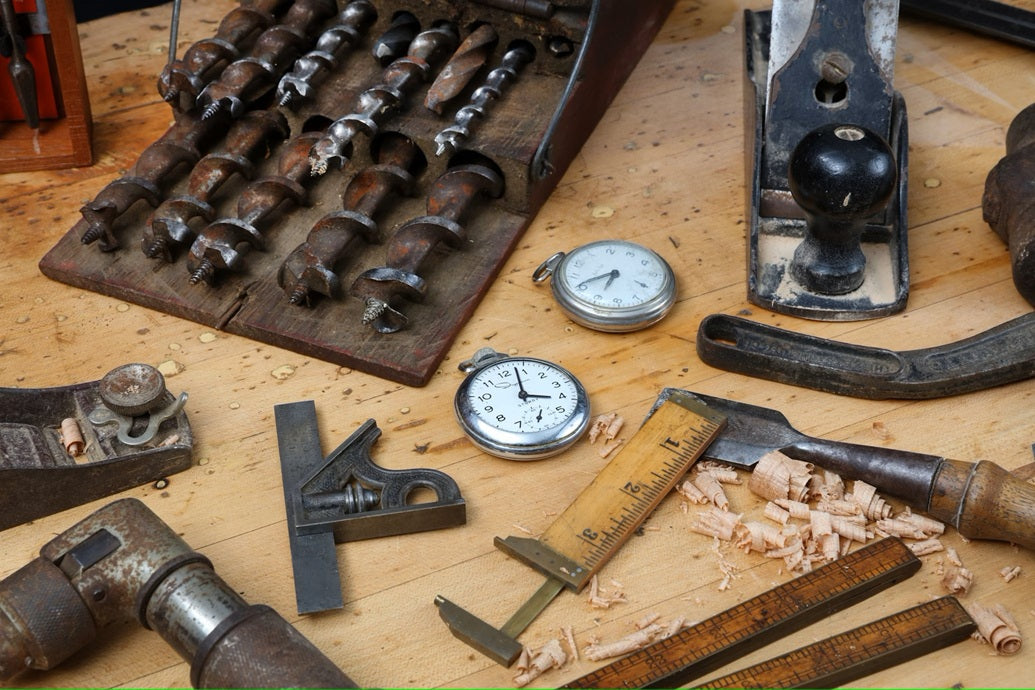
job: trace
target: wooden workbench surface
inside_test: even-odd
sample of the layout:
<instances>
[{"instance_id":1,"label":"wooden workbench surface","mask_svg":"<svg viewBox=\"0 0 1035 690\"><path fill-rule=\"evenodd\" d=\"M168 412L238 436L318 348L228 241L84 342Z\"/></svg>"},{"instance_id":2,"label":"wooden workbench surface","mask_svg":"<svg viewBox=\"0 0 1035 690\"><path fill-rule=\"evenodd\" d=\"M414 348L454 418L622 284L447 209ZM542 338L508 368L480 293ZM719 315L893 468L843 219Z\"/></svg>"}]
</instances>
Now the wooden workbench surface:
<instances>
[{"instance_id":1,"label":"wooden workbench surface","mask_svg":"<svg viewBox=\"0 0 1035 690\"><path fill-rule=\"evenodd\" d=\"M485 456L464 439L453 418L452 396L461 378L456 364L482 346L558 361L582 378L596 412L619 412L633 428L663 387L674 386L777 408L807 434L1022 468L1032 462L1034 381L956 397L918 402L858 400L725 373L699 362L693 346L698 323L707 314L748 312L759 321L863 345L913 349L959 340L1030 311L1011 281L1008 252L980 217L984 175L1003 154L1005 129L1012 117L1035 99L1035 52L909 17L900 25L895 81L910 110L909 202L911 293L904 313L879 320L845 323L811 322L769 313L745 301L742 2L682 0L524 237L427 387L406 387L48 280L36 269L38 260L77 220L80 206L133 164L141 150L165 130L171 116L153 88L165 58L169 7L121 15L79 27L94 120L95 165L67 171L0 176L0 387L48 387L96 379L125 362L177 363L170 390L189 392L188 412L197 439L194 468L170 478L168 487L130 490L211 561L220 575L251 602L272 605L363 686L512 686L512 674L454 639L438 618L432 599L440 593L498 626L538 587L540 576L493 548L493 536L541 532L605 463L586 441L552 460L521 464ZM296 615L273 411L275 403L314 399L326 451L370 417L384 430L374 460L388 468L435 467L455 478L469 505L466 527L346 544L337 548L346 602L344 610L304 617ZM627 600L606 610L590 608L583 595L562 594L520 639L535 647L571 625L578 640L618 638L647 612L697 621L788 579L780 564L724 547L725 556L739 568L726 592L711 539L688 531L689 518L673 495L602 573L604 587L621 586ZM679 300L671 316L647 331L624 335L594 333L570 323L529 275L545 257L591 239L633 238L663 253L679 275ZM1003 604L1017 620L1026 644L1016 657L995 657L988 646L971 640L855 682L868 687L1031 686L1035 657L1035 555L1004 543L964 542L950 529L943 543L955 547L976 578L963 603ZM188 665L156 635L135 624L117 626L54 671L26 673L15 680L25 686L188 686ZM939 596L943 553L926 556L920 574L870 600L750 656L756 661ZM0 538L0 577L35 558L41 545L108 501L103 500L7 530ZM179 49L211 33L235 0L185 1ZM595 668L583 659L538 679L552 687ZM758 511L759 501L743 491L732 491L735 512ZM1021 576L1007 584L998 571L1020 565Z\"/></svg>"}]
</instances>

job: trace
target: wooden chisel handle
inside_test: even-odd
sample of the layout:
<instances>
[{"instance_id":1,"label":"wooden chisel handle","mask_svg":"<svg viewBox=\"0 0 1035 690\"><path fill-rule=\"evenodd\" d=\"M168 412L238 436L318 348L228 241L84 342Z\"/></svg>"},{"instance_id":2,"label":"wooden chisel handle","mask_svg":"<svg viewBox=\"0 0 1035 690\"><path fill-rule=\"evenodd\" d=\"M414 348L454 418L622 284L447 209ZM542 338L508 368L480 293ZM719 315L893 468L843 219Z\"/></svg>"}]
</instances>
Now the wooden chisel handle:
<instances>
[{"instance_id":1,"label":"wooden chisel handle","mask_svg":"<svg viewBox=\"0 0 1035 690\"><path fill-rule=\"evenodd\" d=\"M969 538L1007 541L1035 551L1035 486L1016 477L1000 466L986 460L975 463L944 459L932 485L926 512L931 516L956 527L962 536Z\"/></svg>"}]
</instances>

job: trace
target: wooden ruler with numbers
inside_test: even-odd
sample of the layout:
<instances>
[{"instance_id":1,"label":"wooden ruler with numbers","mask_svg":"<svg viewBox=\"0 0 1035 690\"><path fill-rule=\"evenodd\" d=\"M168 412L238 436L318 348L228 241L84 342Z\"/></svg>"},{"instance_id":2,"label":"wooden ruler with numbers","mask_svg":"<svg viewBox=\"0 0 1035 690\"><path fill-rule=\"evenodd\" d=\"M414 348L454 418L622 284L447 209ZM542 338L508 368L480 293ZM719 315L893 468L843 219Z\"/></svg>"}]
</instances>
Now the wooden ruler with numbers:
<instances>
[{"instance_id":1,"label":"wooden ruler with numbers","mask_svg":"<svg viewBox=\"0 0 1035 690\"><path fill-rule=\"evenodd\" d=\"M711 410L697 400L675 389L668 389L663 395L664 399L620 451L547 529L538 539L511 537L495 540L498 547L550 576L562 580L569 589L579 592L653 511L699 457L707 446L721 431L725 423L724 416Z\"/></svg>"},{"instance_id":2,"label":"wooden ruler with numbers","mask_svg":"<svg viewBox=\"0 0 1035 690\"><path fill-rule=\"evenodd\" d=\"M725 417L679 389L665 389L645 422L593 480L538 539L515 537L498 538L494 541L500 549L546 575L547 581L501 628L497 629L440 596L435 599L441 615L453 634L499 663L510 666L522 649L515 638L564 587L579 592L636 530L684 475L725 426Z\"/></svg>"},{"instance_id":3,"label":"wooden ruler with numbers","mask_svg":"<svg viewBox=\"0 0 1035 690\"><path fill-rule=\"evenodd\" d=\"M743 602L712 617L610 663L567 684L564 688L679 687L747 654L879 592L915 574L921 566L919 559L897 538L888 538L871 544ZM974 628L972 620L953 599L904 612L762 664L730 677L715 681L717 687L782 687L786 686L829 687L967 637Z\"/></svg>"}]
</instances>

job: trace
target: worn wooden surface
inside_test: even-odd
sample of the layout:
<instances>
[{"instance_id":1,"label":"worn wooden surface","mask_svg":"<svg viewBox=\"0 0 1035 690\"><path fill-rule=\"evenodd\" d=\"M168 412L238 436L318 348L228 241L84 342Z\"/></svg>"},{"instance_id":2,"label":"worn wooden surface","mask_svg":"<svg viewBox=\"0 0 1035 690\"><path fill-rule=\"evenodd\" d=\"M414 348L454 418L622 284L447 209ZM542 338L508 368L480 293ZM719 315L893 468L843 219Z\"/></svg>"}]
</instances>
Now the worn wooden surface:
<instances>
[{"instance_id":1,"label":"worn wooden surface","mask_svg":"<svg viewBox=\"0 0 1035 690\"><path fill-rule=\"evenodd\" d=\"M41 387L97 379L116 364L175 362L180 372L167 380L171 389L190 391L188 409L197 438L196 465L161 490L146 486L132 491L214 563L219 573L250 601L274 606L363 686L510 686L512 674L453 639L438 619L432 599L440 593L499 626L534 590L541 577L493 548L492 537L542 532L605 463L585 442L553 460L519 464L486 457L465 440L451 417L458 363L482 345L560 361L582 378L597 412L618 411L634 426L664 386L676 386L778 408L806 434L974 460L982 457L1016 470L1032 463L1034 381L939 401L861 401L723 373L700 363L693 350L697 324L707 313L750 311L756 320L860 344L906 349L956 341L1031 310L1013 288L1006 249L981 220L980 196L985 174L1002 154L1006 124L1035 98L1035 55L1027 50L938 25L906 19L900 28L896 80L910 111L910 253L913 288L904 314L856 324L808 322L751 308L745 300L741 43L741 2L682 0L467 324L428 387L412 389L49 280L38 273L37 261L75 221L81 204L128 167L171 121L153 86L165 56L168 7L98 21L79 27L94 116L94 166L48 173L15 173L0 176L0 386ZM302 399L316 400L324 448L330 450L369 417L385 430L374 459L388 468L435 467L454 477L469 503L468 524L463 528L342 545L338 550L346 609L303 618L295 614L272 405ZM607 610L591 609L583 598L564 593L521 638L538 646L569 624L579 641L618 638L647 612L698 620L788 578L778 565L732 551L725 555L740 568L726 592L711 540L688 531L688 516L672 496L601 573L605 588L619 581L628 601ZM671 316L648 331L624 335L592 333L568 322L529 275L552 252L605 236L637 239L664 254L678 273L681 297ZM1031 686L1035 556L1006 544L963 542L952 532L945 539L975 573L975 585L962 601L1005 604L1028 639L1017 657L994 657L974 640L857 681L859 686ZM29 686L187 686L189 666L153 633L131 623L114 627L55 671L22 675L16 682ZM927 556L920 575L723 670L729 671L940 595L941 554ZM42 544L99 506L101 501L8 530L0 538L0 576L33 559ZM185 1L181 45L211 34L232 0ZM539 679L552 687L595 667L583 659ZM751 515L761 507L747 492L733 491L733 509ZM1008 584L997 573L1005 566L1022 566L1022 576Z\"/></svg>"}]
</instances>

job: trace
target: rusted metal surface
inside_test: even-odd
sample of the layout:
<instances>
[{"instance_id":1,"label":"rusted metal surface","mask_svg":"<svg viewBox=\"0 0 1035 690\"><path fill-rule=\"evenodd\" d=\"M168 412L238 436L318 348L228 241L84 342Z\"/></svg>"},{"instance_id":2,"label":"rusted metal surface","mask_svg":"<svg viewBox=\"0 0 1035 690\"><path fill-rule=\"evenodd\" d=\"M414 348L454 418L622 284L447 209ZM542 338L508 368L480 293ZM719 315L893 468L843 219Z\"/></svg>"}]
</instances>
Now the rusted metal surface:
<instances>
[{"instance_id":1,"label":"rusted metal surface","mask_svg":"<svg viewBox=\"0 0 1035 690\"><path fill-rule=\"evenodd\" d=\"M510 45L497 66L487 76L483 84L474 91L468 104L460 108L454 116L454 123L440 132L435 138L437 156L451 155L460 149L468 138L475 123L486 118L489 106L501 98L503 89L511 82L515 80L524 66L535 59L535 50L531 43L519 39Z\"/></svg>"},{"instance_id":2,"label":"rusted metal surface","mask_svg":"<svg viewBox=\"0 0 1035 690\"><path fill-rule=\"evenodd\" d=\"M84 245L99 241L98 246L103 251L114 251L120 247L114 232L115 221L138 201L142 200L154 208L160 203L166 189L186 173L199 159L204 151L215 142L224 124L221 118L200 119L196 114L181 114L164 134L144 150L128 174L113 181L103 188L92 201L81 208L82 218L73 229Z\"/></svg>"},{"instance_id":3,"label":"rusted metal surface","mask_svg":"<svg viewBox=\"0 0 1035 690\"><path fill-rule=\"evenodd\" d=\"M174 59L165 66L158 80L158 93L177 110L187 111L192 109L200 92L231 62L239 57L242 50L247 49L259 33L276 21L276 17L289 4L291 0L242 0L241 6L230 11L221 21L215 35L198 41L191 45L180 59Z\"/></svg>"},{"instance_id":4,"label":"rusted metal surface","mask_svg":"<svg viewBox=\"0 0 1035 690\"><path fill-rule=\"evenodd\" d=\"M460 247L466 238L466 234L460 222L465 214L479 198L498 198L503 194L504 180L488 163L472 163L451 168L437 179L427 199L427 215L413 218L397 230L387 246L387 262L385 266L366 271L352 284L351 293L364 301L363 323L371 324L380 333L393 333L406 325L407 318L398 308L398 298L420 301L425 293L425 283L420 274L424 262L441 242L455 249Z\"/></svg>"},{"instance_id":5,"label":"rusted metal surface","mask_svg":"<svg viewBox=\"0 0 1035 690\"><path fill-rule=\"evenodd\" d=\"M276 99L281 106L297 109L302 102L315 98L316 89L339 64L344 54L361 42L362 35L376 19L377 13L373 6L365 0L356 0L347 5L340 13L335 24L321 33L314 49L297 60L292 71L282 77L278 85Z\"/></svg>"},{"instance_id":6,"label":"rusted metal surface","mask_svg":"<svg viewBox=\"0 0 1035 690\"><path fill-rule=\"evenodd\" d=\"M155 631L191 664L191 681L197 687L355 687L353 682L270 607L250 605L216 574L210 561L192 548L138 499L123 499L105 506L45 544L36 559L0 583L0 680L6 680L27 669L48 670L91 642L106 627L135 620Z\"/></svg>"},{"instance_id":7,"label":"rusted metal surface","mask_svg":"<svg viewBox=\"0 0 1035 690\"><path fill-rule=\"evenodd\" d=\"M490 24L482 24L469 34L460 45L430 87L424 99L424 107L437 114L442 114L445 104L460 94L472 80L477 73L485 65L498 41L498 34Z\"/></svg>"},{"instance_id":8,"label":"rusted metal surface","mask_svg":"<svg viewBox=\"0 0 1035 690\"><path fill-rule=\"evenodd\" d=\"M237 95L245 111L279 110L288 123L291 143L307 136L339 133L341 182L321 185L305 171L285 175L284 142L270 156L253 158L255 181L250 184L229 160L203 155L244 145L233 137L220 144L234 124L224 110L179 167L163 157L140 166L136 188L114 195L112 188L100 195L91 240L111 252L84 251L80 239L91 223L85 220L69 231L39 264L47 277L409 385L425 385L526 228L664 20L674 0L645 0L635 3L571 0L550 3L354 0L374 6L377 17L346 50L340 42L354 39L339 26L349 12L348 0L340 0L332 13L310 27L307 46L287 50L302 57L284 68L283 90L265 76L255 82L257 92ZM389 338L372 337L362 322L363 299L315 299L307 309L285 309L285 288L280 285L281 267L331 209L342 209L341 186L362 170L378 165L385 135L409 138L427 162L412 197L395 193L375 211L382 238L423 212L434 181L453 166L484 159L508 182L502 196L463 223L480 240L455 253L439 251L421 268L437 275L423 301L407 304L408 326ZM188 90L170 97L178 118L198 120L194 95L243 55L258 55L260 36L288 20L290 3L256 0L230 12L214 38L197 43L168 71L167 83L183 79ZM485 62L457 96L441 103L441 114L423 107L427 87L463 38L489 24L499 37ZM362 272L385 263L380 245L351 241L335 268L345 292ZM168 215L183 220L202 209L208 213L163 230L156 214L135 201L143 198L154 208L166 198L178 198L185 206ZM189 270L161 270L149 256L187 263ZM165 233L181 244L154 247L154 240ZM184 126L147 155L183 138ZM190 281L211 285L213 289L194 289ZM212 208L185 203L190 196ZM434 263L450 263L439 272Z\"/></svg>"},{"instance_id":9,"label":"rusted metal surface","mask_svg":"<svg viewBox=\"0 0 1035 690\"><path fill-rule=\"evenodd\" d=\"M279 79L302 53L312 47L312 34L323 22L337 13L336 0L296 0L281 22L265 30L258 38L249 56L235 61L224 69L218 79L207 85L197 98L197 104L202 110L202 120L214 117L221 112L228 112L232 118L240 117L259 98L275 87Z\"/></svg>"},{"instance_id":10,"label":"rusted metal surface","mask_svg":"<svg viewBox=\"0 0 1035 690\"><path fill-rule=\"evenodd\" d=\"M420 22L412 13L405 11L399 11L392 17L390 25L374 42L371 53L381 66L385 67L395 60L405 55L410 44L420 30Z\"/></svg>"},{"instance_id":11,"label":"rusted metal surface","mask_svg":"<svg viewBox=\"0 0 1035 690\"><path fill-rule=\"evenodd\" d=\"M1010 249L1013 279L1018 292L1035 307L1035 205L1031 202L1035 197L1035 105L1030 105L1016 116L1008 129L1006 141L1006 154L988 174L982 202L984 219Z\"/></svg>"},{"instance_id":12,"label":"rusted metal surface","mask_svg":"<svg viewBox=\"0 0 1035 690\"><path fill-rule=\"evenodd\" d=\"M252 249L262 250L265 245L262 230L269 220L284 204L297 205L305 204L307 199L306 185L316 181L309 173L308 153L320 132L302 133L293 139L280 150L276 174L253 181L242 193L238 202L236 218L224 218L214 222L201 231L191 245L187 263L191 284L206 283L211 285L216 283L218 271L240 271L244 269L245 254Z\"/></svg>"},{"instance_id":13,"label":"rusted metal surface","mask_svg":"<svg viewBox=\"0 0 1035 690\"><path fill-rule=\"evenodd\" d=\"M332 164L340 167L349 158L352 140L360 133L372 138L378 134L380 124L396 113L405 105L410 94L429 79L438 65L457 46L458 36L456 28L452 23L442 22L418 34L410 44L407 55L393 61L384 70L381 83L363 92L358 99L354 111L331 124L323 136L313 147L310 158L313 175L324 175Z\"/></svg>"},{"instance_id":14,"label":"rusted metal surface","mask_svg":"<svg viewBox=\"0 0 1035 690\"><path fill-rule=\"evenodd\" d=\"M369 243L380 243L383 235L375 219L383 205L395 195L413 196L415 189L414 175L424 166L425 160L420 151L411 140L398 134L390 134L383 137L378 148L377 163L362 170L350 181L343 194L343 211L328 214L313 226L305 242L292 251L279 269L278 282L294 305L308 305L311 290L335 299L342 297L340 279L336 267L347 254L350 246L358 237Z\"/></svg>"},{"instance_id":15,"label":"rusted metal surface","mask_svg":"<svg viewBox=\"0 0 1035 690\"><path fill-rule=\"evenodd\" d=\"M170 262L174 261L174 253L190 244L196 236L191 222L200 217L211 222L214 214L211 199L222 186L236 174L251 179L254 175L256 163L262 160L275 145L289 134L287 122L279 111L270 109L249 112L232 125L220 150L208 154L194 166L187 183L187 193L164 201L154 212L148 222L143 235L141 248L146 256Z\"/></svg>"},{"instance_id":16,"label":"rusted metal surface","mask_svg":"<svg viewBox=\"0 0 1035 690\"><path fill-rule=\"evenodd\" d=\"M162 375L150 365L131 364L113 369L103 380L52 388L0 388L0 520L1 530L189 469L192 463L193 438L187 415L183 412L184 394L177 398L167 391ZM81 453L74 458L69 453L60 427L73 419L81 439Z\"/></svg>"}]
</instances>

